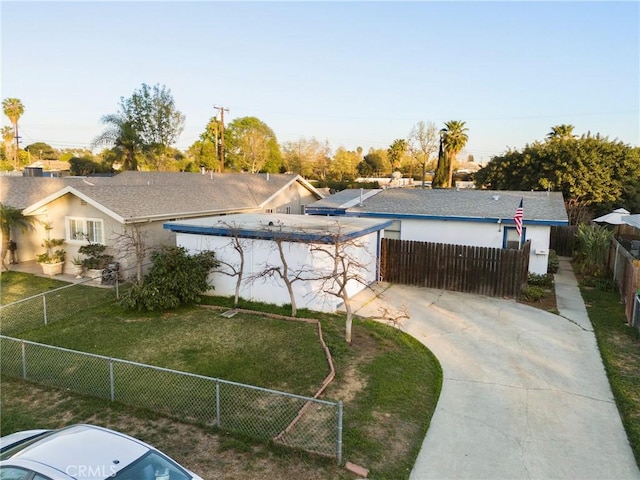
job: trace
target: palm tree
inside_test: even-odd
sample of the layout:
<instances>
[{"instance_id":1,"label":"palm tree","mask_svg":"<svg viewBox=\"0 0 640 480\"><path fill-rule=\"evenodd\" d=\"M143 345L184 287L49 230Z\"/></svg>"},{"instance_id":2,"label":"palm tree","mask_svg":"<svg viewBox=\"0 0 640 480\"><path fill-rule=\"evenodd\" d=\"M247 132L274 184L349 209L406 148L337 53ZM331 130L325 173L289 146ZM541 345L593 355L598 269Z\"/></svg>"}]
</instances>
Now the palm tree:
<instances>
[{"instance_id":1,"label":"palm tree","mask_svg":"<svg viewBox=\"0 0 640 480\"><path fill-rule=\"evenodd\" d=\"M569 124L563 124L557 125L552 127L550 132L548 133L546 137L548 140L557 139L567 139L574 138L573 131L575 127Z\"/></svg>"},{"instance_id":2,"label":"palm tree","mask_svg":"<svg viewBox=\"0 0 640 480\"><path fill-rule=\"evenodd\" d=\"M2 103L4 113L9 119L13 126L15 137L16 148L14 154L14 166L17 171L19 166L18 162L19 156L19 144L18 125L18 121L24 112L24 107L21 101L16 98L5 98Z\"/></svg>"},{"instance_id":3,"label":"palm tree","mask_svg":"<svg viewBox=\"0 0 640 480\"><path fill-rule=\"evenodd\" d=\"M23 231L25 231L32 226L33 218L22 215L22 210L11 206L0 203L0 231L2 238L0 249L0 257L2 265L7 270L9 270L5 257L10 248L11 237L11 233L14 228L19 228Z\"/></svg>"},{"instance_id":4,"label":"palm tree","mask_svg":"<svg viewBox=\"0 0 640 480\"><path fill-rule=\"evenodd\" d=\"M138 134L130 121L118 114L110 114L102 117L101 121L108 127L92 141L92 146L113 146L123 164L123 170L137 170L138 166L137 161L137 154L141 151L142 143Z\"/></svg>"},{"instance_id":5,"label":"palm tree","mask_svg":"<svg viewBox=\"0 0 640 480\"><path fill-rule=\"evenodd\" d=\"M457 154L464 148L468 140L467 129L464 121L459 121L453 120L445 123L445 127L443 134L443 146L445 154L448 159L448 181L447 185L450 189L452 185L453 169L453 163Z\"/></svg>"}]
</instances>

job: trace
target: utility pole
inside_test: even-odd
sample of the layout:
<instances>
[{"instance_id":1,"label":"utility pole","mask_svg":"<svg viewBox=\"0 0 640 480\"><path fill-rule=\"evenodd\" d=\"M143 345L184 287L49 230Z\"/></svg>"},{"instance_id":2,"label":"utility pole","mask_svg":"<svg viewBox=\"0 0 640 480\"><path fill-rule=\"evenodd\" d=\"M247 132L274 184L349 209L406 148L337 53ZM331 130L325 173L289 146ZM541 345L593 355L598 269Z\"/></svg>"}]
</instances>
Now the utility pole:
<instances>
[{"instance_id":1,"label":"utility pole","mask_svg":"<svg viewBox=\"0 0 640 480\"><path fill-rule=\"evenodd\" d=\"M215 106L214 104L214 109L220 110L221 120L221 154L219 162L218 173L222 173L224 169L225 152L224 145L224 111L229 112L229 109L221 106Z\"/></svg>"}]
</instances>

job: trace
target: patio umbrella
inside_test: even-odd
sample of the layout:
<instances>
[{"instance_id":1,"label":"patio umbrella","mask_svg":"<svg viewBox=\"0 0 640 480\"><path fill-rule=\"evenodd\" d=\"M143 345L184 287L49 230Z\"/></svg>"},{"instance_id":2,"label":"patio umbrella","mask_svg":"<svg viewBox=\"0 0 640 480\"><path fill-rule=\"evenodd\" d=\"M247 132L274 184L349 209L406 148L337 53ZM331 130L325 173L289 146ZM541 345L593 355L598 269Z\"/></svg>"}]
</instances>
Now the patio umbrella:
<instances>
[{"instance_id":1,"label":"patio umbrella","mask_svg":"<svg viewBox=\"0 0 640 480\"><path fill-rule=\"evenodd\" d=\"M592 220L593 222L602 223L606 223L612 225L620 225L626 222L622 219L629 216L630 212L623 208L619 208L610 213L597 218Z\"/></svg>"}]
</instances>

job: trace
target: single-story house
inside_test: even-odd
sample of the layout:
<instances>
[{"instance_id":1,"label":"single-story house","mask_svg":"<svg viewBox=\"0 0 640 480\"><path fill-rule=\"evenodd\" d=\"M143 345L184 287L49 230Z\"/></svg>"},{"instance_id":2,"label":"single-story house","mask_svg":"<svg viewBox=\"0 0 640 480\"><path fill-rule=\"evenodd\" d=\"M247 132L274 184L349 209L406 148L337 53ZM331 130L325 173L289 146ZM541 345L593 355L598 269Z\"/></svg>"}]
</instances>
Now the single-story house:
<instances>
[{"instance_id":1,"label":"single-story house","mask_svg":"<svg viewBox=\"0 0 640 480\"><path fill-rule=\"evenodd\" d=\"M186 248L191 254L206 251L215 251L217 257L222 263L220 271L212 273L209 280L217 295L234 296L241 262L240 248L244 257L243 280L239 296L245 299L280 305L290 304L291 300L284 281L276 275L267 277L259 274L271 268L284 268L277 245L281 245L290 278L299 277L292 285L297 307L332 312L342 303L341 299L323 291L323 277L333 270L334 258L347 258L352 266L348 274L347 293L351 297L379 278L379 251L383 228L390 226L391 222L381 219L369 219L338 217L303 216L258 213L183 220L164 223L164 227L175 233L177 245Z\"/></svg>"},{"instance_id":2,"label":"single-story house","mask_svg":"<svg viewBox=\"0 0 640 480\"><path fill-rule=\"evenodd\" d=\"M551 226L569 225L562 192L500 191L461 189L417 189L347 190L325 198L307 207L307 213L313 215L334 215L352 217L388 219L394 223L384 231L385 238L497 248L519 248L520 242L531 241L531 253L529 267L531 273L543 274L547 272ZM517 237L514 216L522 199L523 205L522 238Z\"/></svg>"},{"instance_id":3,"label":"single-story house","mask_svg":"<svg viewBox=\"0 0 640 480\"><path fill-rule=\"evenodd\" d=\"M131 235L135 229L144 235L146 245L150 247L175 243L175 236L162 226L165 221L247 212L268 212L291 214L303 214L305 206L324 197L315 188L300 176L238 173L219 173L149 172L126 171L112 177L0 177L0 202L23 210L23 214L52 224L51 238L64 238L63 247L67 253L65 272L73 271L72 259L88 240L108 246L106 253L113 255L123 271L135 266L135 255L123 247L122 235ZM32 261L43 249L44 228L36 221L33 229L26 232L14 231L12 235L17 244L19 261Z\"/></svg>"}]
</instances>

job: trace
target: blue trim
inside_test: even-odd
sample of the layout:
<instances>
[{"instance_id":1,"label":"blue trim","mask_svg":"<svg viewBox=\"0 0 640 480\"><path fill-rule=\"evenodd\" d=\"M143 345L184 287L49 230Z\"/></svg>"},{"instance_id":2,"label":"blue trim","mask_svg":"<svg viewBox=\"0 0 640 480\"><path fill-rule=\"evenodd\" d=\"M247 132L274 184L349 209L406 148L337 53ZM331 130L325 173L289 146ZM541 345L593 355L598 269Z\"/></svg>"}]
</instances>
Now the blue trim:
<instances>
[{"instance_id":1,"label":"blue trim","mask_svg":"<svg viewBox=\"0 0 640 480\"><path fill-rule=\"evenodd\" d=\"M324 232L316 233L303 233L275 230L270 230L240 229L236 230L225 227L202 226L188 225L176 223L165 223L162 228L170 230L175 233L195 234L209 236L232 237L237 233L240 238L270 240L280 239L292 242L333 244L337 238ZM390 221L382 223L353 232L343 234L338 240L343 242L375 232L379 232L393 223Z\"/></svg>"},{"instance_id":2,"label":"blue trim","mask_svg":"<svg viewBox=\"0 0 640 480\"><path fill-rule=\"evenodd\" d=\"M406 219L432 221L453 221L462 222L485 223L492 223L497 224L499 219L505 225L515 225L513 218L489 217L473 217L451 216L440 216L434 215L412 214L390 213L370 212L346 212L345 217L376 218ZM555 220L544 220L528 219L524 218L523 224L530 225L553 226L567 226L569 221Z\"/></svg>"}]
</instances>

